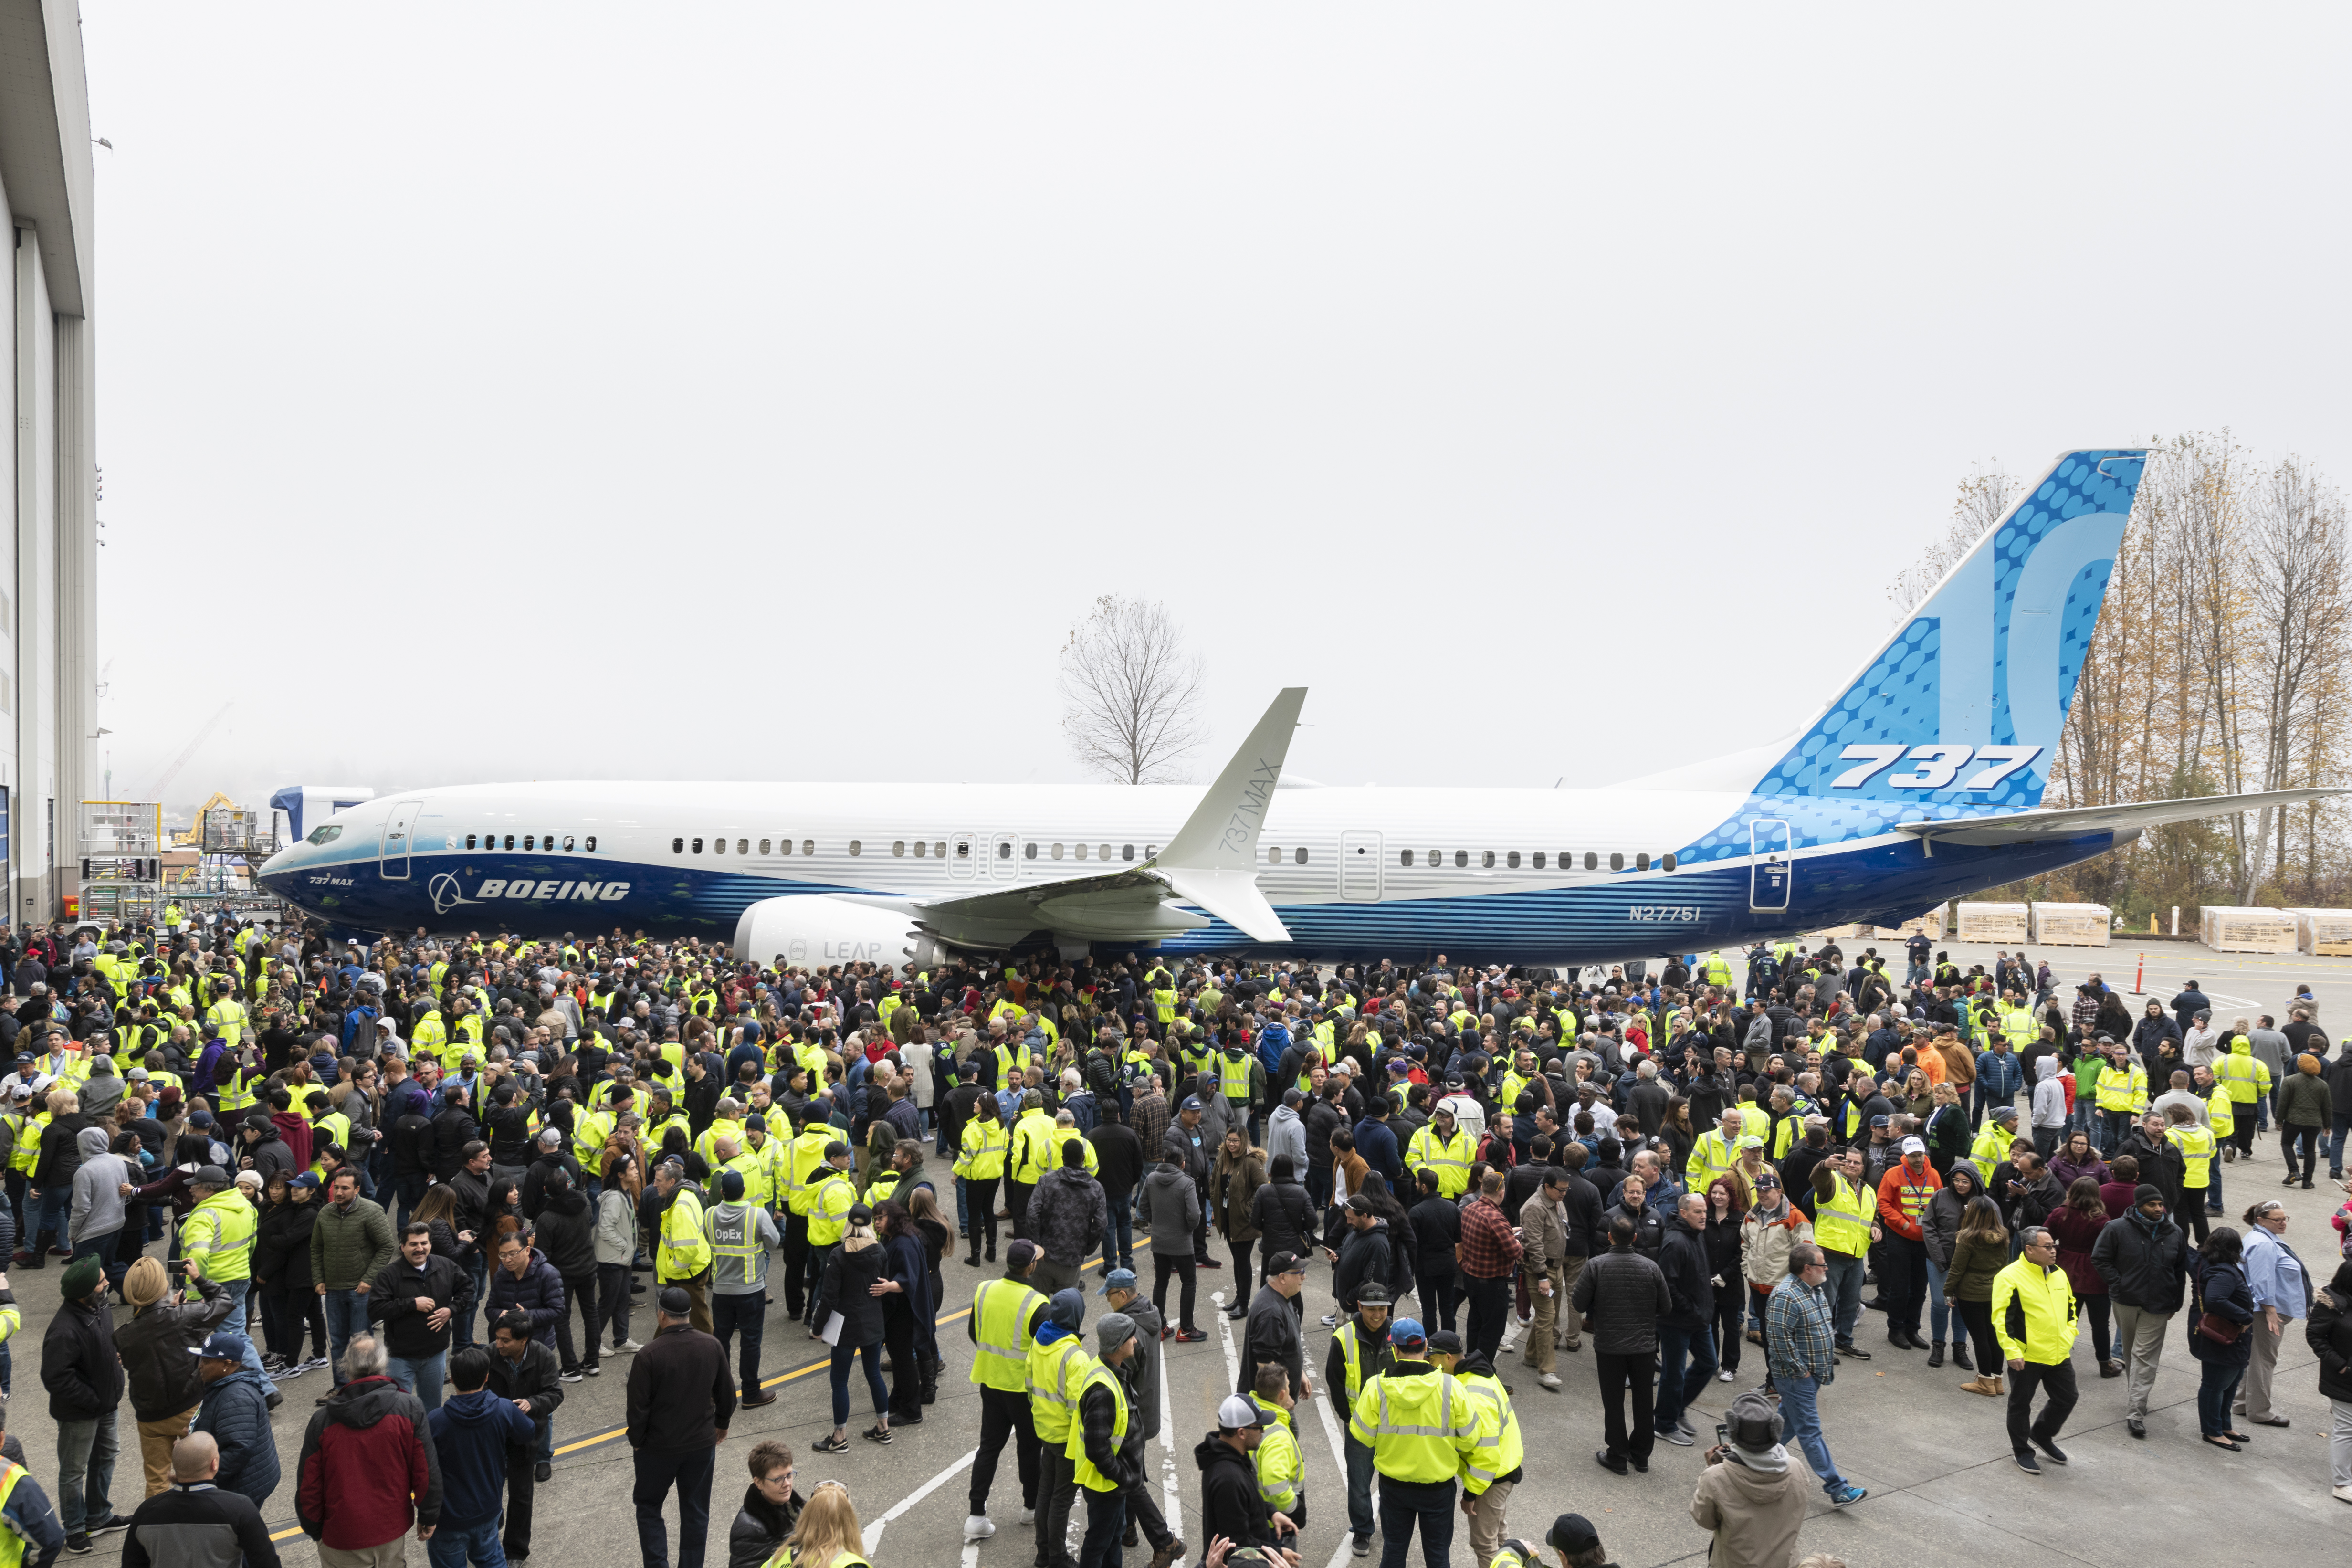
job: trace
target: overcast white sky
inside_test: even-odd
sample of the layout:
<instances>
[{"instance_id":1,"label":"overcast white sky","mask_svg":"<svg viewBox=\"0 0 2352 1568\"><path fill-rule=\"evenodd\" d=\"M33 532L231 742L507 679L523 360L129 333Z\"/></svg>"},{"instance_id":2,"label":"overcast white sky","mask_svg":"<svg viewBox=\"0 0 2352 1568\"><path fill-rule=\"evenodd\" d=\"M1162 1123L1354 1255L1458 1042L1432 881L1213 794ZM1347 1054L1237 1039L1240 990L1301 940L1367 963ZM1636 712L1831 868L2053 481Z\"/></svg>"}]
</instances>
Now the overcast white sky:
<instances>
[{"instance_id":1,"label":"overcast white sky","mask_svg":"<svg viewBox=\"0 0 2352 1568\"><path fill-rule=\"evenodd\" d=\"M2029 469L2062 447L2221 426L2349 476L2343 9L1988 6L1876 12L1529 6L193 6L84 0L97 155L103 706L118 797L141 797L223 700L237 704L164 795L174 804L306 781L398 785L560 776L1076 780L1055 724L1055 650L1098 592L1163 596L1208 660L1213 741L1194 763L1208 777L1282 684L1312 688L1293 768L1328 783L1601 783L1759 742L1804 720L1885 634L1885 583L1946 517L1955 479L1980 459Z\"/></svg>"}]
</instances>

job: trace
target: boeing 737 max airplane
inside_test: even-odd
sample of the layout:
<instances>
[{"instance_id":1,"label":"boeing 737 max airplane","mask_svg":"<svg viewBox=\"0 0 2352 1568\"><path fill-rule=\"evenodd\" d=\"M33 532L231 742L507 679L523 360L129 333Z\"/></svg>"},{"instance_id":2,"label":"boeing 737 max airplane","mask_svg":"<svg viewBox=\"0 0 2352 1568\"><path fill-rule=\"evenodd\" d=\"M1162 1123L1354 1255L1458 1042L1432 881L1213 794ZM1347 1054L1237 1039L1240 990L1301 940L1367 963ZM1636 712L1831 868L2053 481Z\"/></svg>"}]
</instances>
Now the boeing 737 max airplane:
<instances>
[{"instance_id":1,"label":"boeing 737 max airplane","mask_svg":"<svg viewBox=\"0 0 2352 1568\"><path fill-rule=\"evenodd\" d=\"M1155 947L1165 952L1245 950L1330 959L1451 952L1497 962L1568 964L1708 949L1856 921L1895 925L1944 900L2087 859L2153 826L2346 793L2325 788L2071 809L2038 808L2142 469L2144 448L2065 452L1792 741L1741 756L1602 789L1350 788L1285 785L1281 773L1306 691L1284 689L1211 786L1185 787L601 783L467 785L390 794L338 813L260 868L266 888L340 928L362 931L498 929L537 935L612 929L720 937L760 963L934 962L945 951Z\"/></svg>"}]
</instances>

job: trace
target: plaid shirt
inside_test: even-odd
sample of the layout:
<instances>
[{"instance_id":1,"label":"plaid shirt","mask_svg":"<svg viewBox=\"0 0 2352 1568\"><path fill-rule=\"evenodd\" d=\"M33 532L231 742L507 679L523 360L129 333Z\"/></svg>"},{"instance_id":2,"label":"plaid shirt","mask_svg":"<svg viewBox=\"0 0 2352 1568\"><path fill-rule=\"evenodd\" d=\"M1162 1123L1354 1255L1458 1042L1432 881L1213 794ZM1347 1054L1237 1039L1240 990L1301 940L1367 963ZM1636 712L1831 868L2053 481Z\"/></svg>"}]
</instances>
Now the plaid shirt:
<instances>
[{"instance_id":1,"label":"plaid shirt","mask_svg":"<svg viewBox=\"0 0 2352 1568\"><path fill-rule=\"evenodd\" d=\"M1825 1384L1833 1380L1835 1364L1832 1316L1825 1289L1808 1288L1796 1274L1785 1276L1770 1293L1766 1307L1768 1370L1774 1378L1810 1378Z\"/></svg>"},{"instance_id":2,"label":"plaid shirt","mask_svg":"<svg viewBox=\"0 0 2352 1568\"><path fill-rule=\"evenodd\" d=\"M1141 1143L1146 1169L1160 1158L1170 1123L1169 1103L1165 1096L1156 1093L1147 1097L1139 1092L1134 1096L1130 1116L1130 1124Z\"/></svg>"},{"instance_id":3,"label":"plaid shirt","mask_svg":"<svg viewBox=\"0 0 2352 1568\"><path fill-rule=\"evenodd\" d=\"M1492 1279L1512 1275L1525 1249L1500 1207L1482 1197L1465 1205L1461 1211L1460 1263L1463 1273L1475 1279Z\"/></svg>"}]
</instances>

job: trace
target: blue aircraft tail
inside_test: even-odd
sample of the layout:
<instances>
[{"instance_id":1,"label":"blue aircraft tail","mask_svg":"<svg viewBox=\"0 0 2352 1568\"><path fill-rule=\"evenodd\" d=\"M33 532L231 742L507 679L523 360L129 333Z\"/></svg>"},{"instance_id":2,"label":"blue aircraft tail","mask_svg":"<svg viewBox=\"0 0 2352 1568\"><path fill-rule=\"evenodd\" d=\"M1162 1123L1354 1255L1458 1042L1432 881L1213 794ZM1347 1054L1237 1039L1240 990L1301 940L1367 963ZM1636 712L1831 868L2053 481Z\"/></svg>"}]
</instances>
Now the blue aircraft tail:
<instances>
[{"instance_id":1,"label":"blue aircraft tail","mask_svg":"<svg viewBox=\"0 0 2352 1568\"><path fill-rule=\"evenodd\" d=\"M2065 452L1945 578L1790 750L1751 786L1754 808L1790 819L1798 846L1869 836L1894 823L2031 808L2042 798L2142 471L2146 448L2101 448ZM1690 847L1685 860L1746 855L1751 848L1744 813Z\"/></svg>"}]
</instances>

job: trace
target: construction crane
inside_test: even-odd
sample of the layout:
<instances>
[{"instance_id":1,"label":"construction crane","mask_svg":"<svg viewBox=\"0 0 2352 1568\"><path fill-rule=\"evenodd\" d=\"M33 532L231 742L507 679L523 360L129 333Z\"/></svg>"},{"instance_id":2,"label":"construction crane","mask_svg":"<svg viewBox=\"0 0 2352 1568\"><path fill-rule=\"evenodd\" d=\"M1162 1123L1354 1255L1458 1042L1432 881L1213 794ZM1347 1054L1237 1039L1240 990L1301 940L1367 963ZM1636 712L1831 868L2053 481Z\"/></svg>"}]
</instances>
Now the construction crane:
<instances>
[{"instance_id":1,"label":"construction crane","mask_svg":"<svg viewBox=\"0 0 2352 1568\"><path fill-rule=\"evenodd\" d=\"M163 798L163 792L173 782L200 747L221 723L234 705L233 698L220 706L197 731L168 766L143 797L160 804Z\"/></svg>"}]
</instances>

